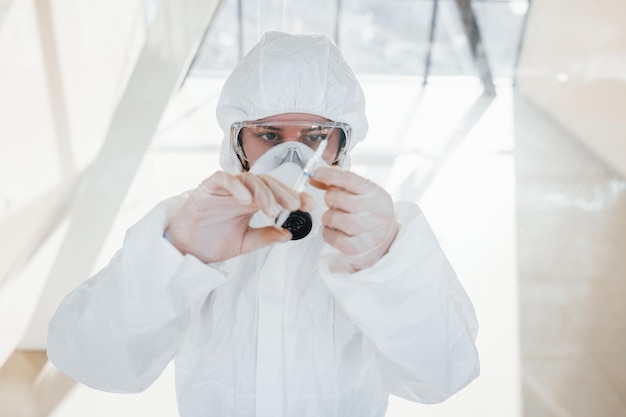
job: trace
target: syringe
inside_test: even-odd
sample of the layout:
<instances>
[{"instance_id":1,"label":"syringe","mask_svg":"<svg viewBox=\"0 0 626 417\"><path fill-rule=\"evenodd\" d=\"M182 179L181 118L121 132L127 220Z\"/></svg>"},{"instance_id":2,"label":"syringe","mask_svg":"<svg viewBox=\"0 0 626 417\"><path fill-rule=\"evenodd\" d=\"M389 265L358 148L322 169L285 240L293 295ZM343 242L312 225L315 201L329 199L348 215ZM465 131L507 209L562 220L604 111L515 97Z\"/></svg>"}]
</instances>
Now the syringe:
<instances>
[{"instance_id":1,"label":"syringe","mask_svg":"<svg viewBox=\"0 0 626 417\"><path fill-rule=\"evenodd\" d=\"M312 157L307 162L304 167L302 172L298 177L291 189L297 193L302 193L305 189L308 182L322 159L322 156L327 146L327 140L322 140ZM283 209L279 213L275 221L275 227L281 228L291 213L289 210Z\"/></svg>"}]
</instances>

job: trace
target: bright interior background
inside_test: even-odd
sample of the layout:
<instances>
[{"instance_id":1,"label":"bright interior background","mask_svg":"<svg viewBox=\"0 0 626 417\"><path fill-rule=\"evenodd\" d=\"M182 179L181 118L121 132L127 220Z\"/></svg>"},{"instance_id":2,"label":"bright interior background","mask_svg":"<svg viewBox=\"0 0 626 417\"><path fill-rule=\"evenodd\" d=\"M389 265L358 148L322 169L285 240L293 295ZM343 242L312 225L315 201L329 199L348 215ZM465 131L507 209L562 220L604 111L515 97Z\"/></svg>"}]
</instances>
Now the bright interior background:
<instances>
[{"instance_id":1,"label":"bright interior background","mask_svg":"<svg viewBox=\"0 0 626 417\"><path fill-rule=\"evenodd\" d=\"M217 168L221 135L213 111L224 77L264 31L273 29L301 33L324 33L337 41L366 91L371 129L367 139L353 151L353 170L383 185L395 198L419 202L474 303L481 327L477 342L483 367L480 378L443 404L424 406L391 397L387 416L626 416L626 272L626 54L625 3L621 0L533 0L438 0L357 0L302 2L279 0L204 1L178 0L111 0L107 2L0 0L0 237L0 358L0 417L177 415L171 367L148 391L137 395L114 395L91 390L64 377L45 359L45 326L62 296L104 265L121 243L125 230L162 199L192 188ZM462 3L473 10L487 65L477 57L462 23ZM495 87L495 95L485 90L485 67Z\"/></svg>"}]
</instances>

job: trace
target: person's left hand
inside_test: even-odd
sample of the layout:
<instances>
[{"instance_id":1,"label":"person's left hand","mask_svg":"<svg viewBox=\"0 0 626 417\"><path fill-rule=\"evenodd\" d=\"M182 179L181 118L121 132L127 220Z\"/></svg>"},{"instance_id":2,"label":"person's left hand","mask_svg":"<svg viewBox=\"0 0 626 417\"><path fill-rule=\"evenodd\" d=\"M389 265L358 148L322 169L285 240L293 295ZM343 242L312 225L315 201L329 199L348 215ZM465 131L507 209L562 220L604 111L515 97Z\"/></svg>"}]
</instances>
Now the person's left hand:
<instances>
[{"instance_id":1,"label":"person's left hand","mask_svg":"<svg viewBox=\"0 0 626 417\"><path fill-rule=\"evenodd\" d=\"M322 216L323 229L322 234L325 241L346 256L353 269L357 271L373 265L388 251L398 232L399 226L395 216L393 203L389 194L383 189L374 183L352 172L342 170L336 167L318 167L313 176L310 183L317 188L326 189L325 202L329 208Z\"/></svg>"}]
</instances>

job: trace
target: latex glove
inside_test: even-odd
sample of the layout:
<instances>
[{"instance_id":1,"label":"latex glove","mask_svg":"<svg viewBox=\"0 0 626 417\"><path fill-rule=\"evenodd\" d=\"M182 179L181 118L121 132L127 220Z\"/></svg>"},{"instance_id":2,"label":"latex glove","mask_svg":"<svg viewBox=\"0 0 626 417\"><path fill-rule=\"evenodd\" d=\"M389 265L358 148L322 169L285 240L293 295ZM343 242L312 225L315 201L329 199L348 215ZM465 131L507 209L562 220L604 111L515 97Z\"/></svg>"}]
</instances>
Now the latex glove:
<instances>
[{"instance_id":1,"label":"latex glove","mask_svg":"<svg viewBox=\"0 0 626 417\"><path fill-rule=\"evenodd\" d=\"M252 216L259 209L272 218L277 216L282 206L292 211L299 210L310 210L314 204L312 197L304 193L299 195L277 180L268 176L245 173L234 175L220 171L205 180L195 189L176 215L172 218L165 232L167 239L183 254L190 254L207 263L222 261L276 243L291 240L291 234L288 230L271 226L260 228L253 228L248 225Z\"/></svg>"},{"instance_id":2,"label":"latex glove","mask_svg":"<svg viewBox=\"0 0 626 417\"><path fill-rule=\"evenodd\" d=\"M388 251L398 232L399 226L395 216L393 203L389 194L383 189L374 183L354 173L342 170L336 167L317 167L310 184L318 188L326 189L325 201L329 209L322 215L323 237L325 241L345 255L352 268L356 271L372 266Z\"/></svg>"}]
</instances>

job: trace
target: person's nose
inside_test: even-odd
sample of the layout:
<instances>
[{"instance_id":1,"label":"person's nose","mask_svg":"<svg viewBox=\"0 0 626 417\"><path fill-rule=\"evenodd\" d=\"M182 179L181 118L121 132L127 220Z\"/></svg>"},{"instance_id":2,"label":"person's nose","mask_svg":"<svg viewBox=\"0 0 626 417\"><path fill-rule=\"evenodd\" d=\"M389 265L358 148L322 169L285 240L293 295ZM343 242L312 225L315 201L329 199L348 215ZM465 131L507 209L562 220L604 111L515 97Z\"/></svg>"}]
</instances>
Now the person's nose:
<instances>
[{"instance_id":1,"label":"person's nose","mask_svg":"<svg viewBox=\"0 0 626 417\"><path fill-rule=\"evenodd\" d=\"M299 141L300 139L301 133L299 129L295 128L293 129L288 129L285 131L284 140L285 142L292 141Z\"/></svg>"}]
</instances>

